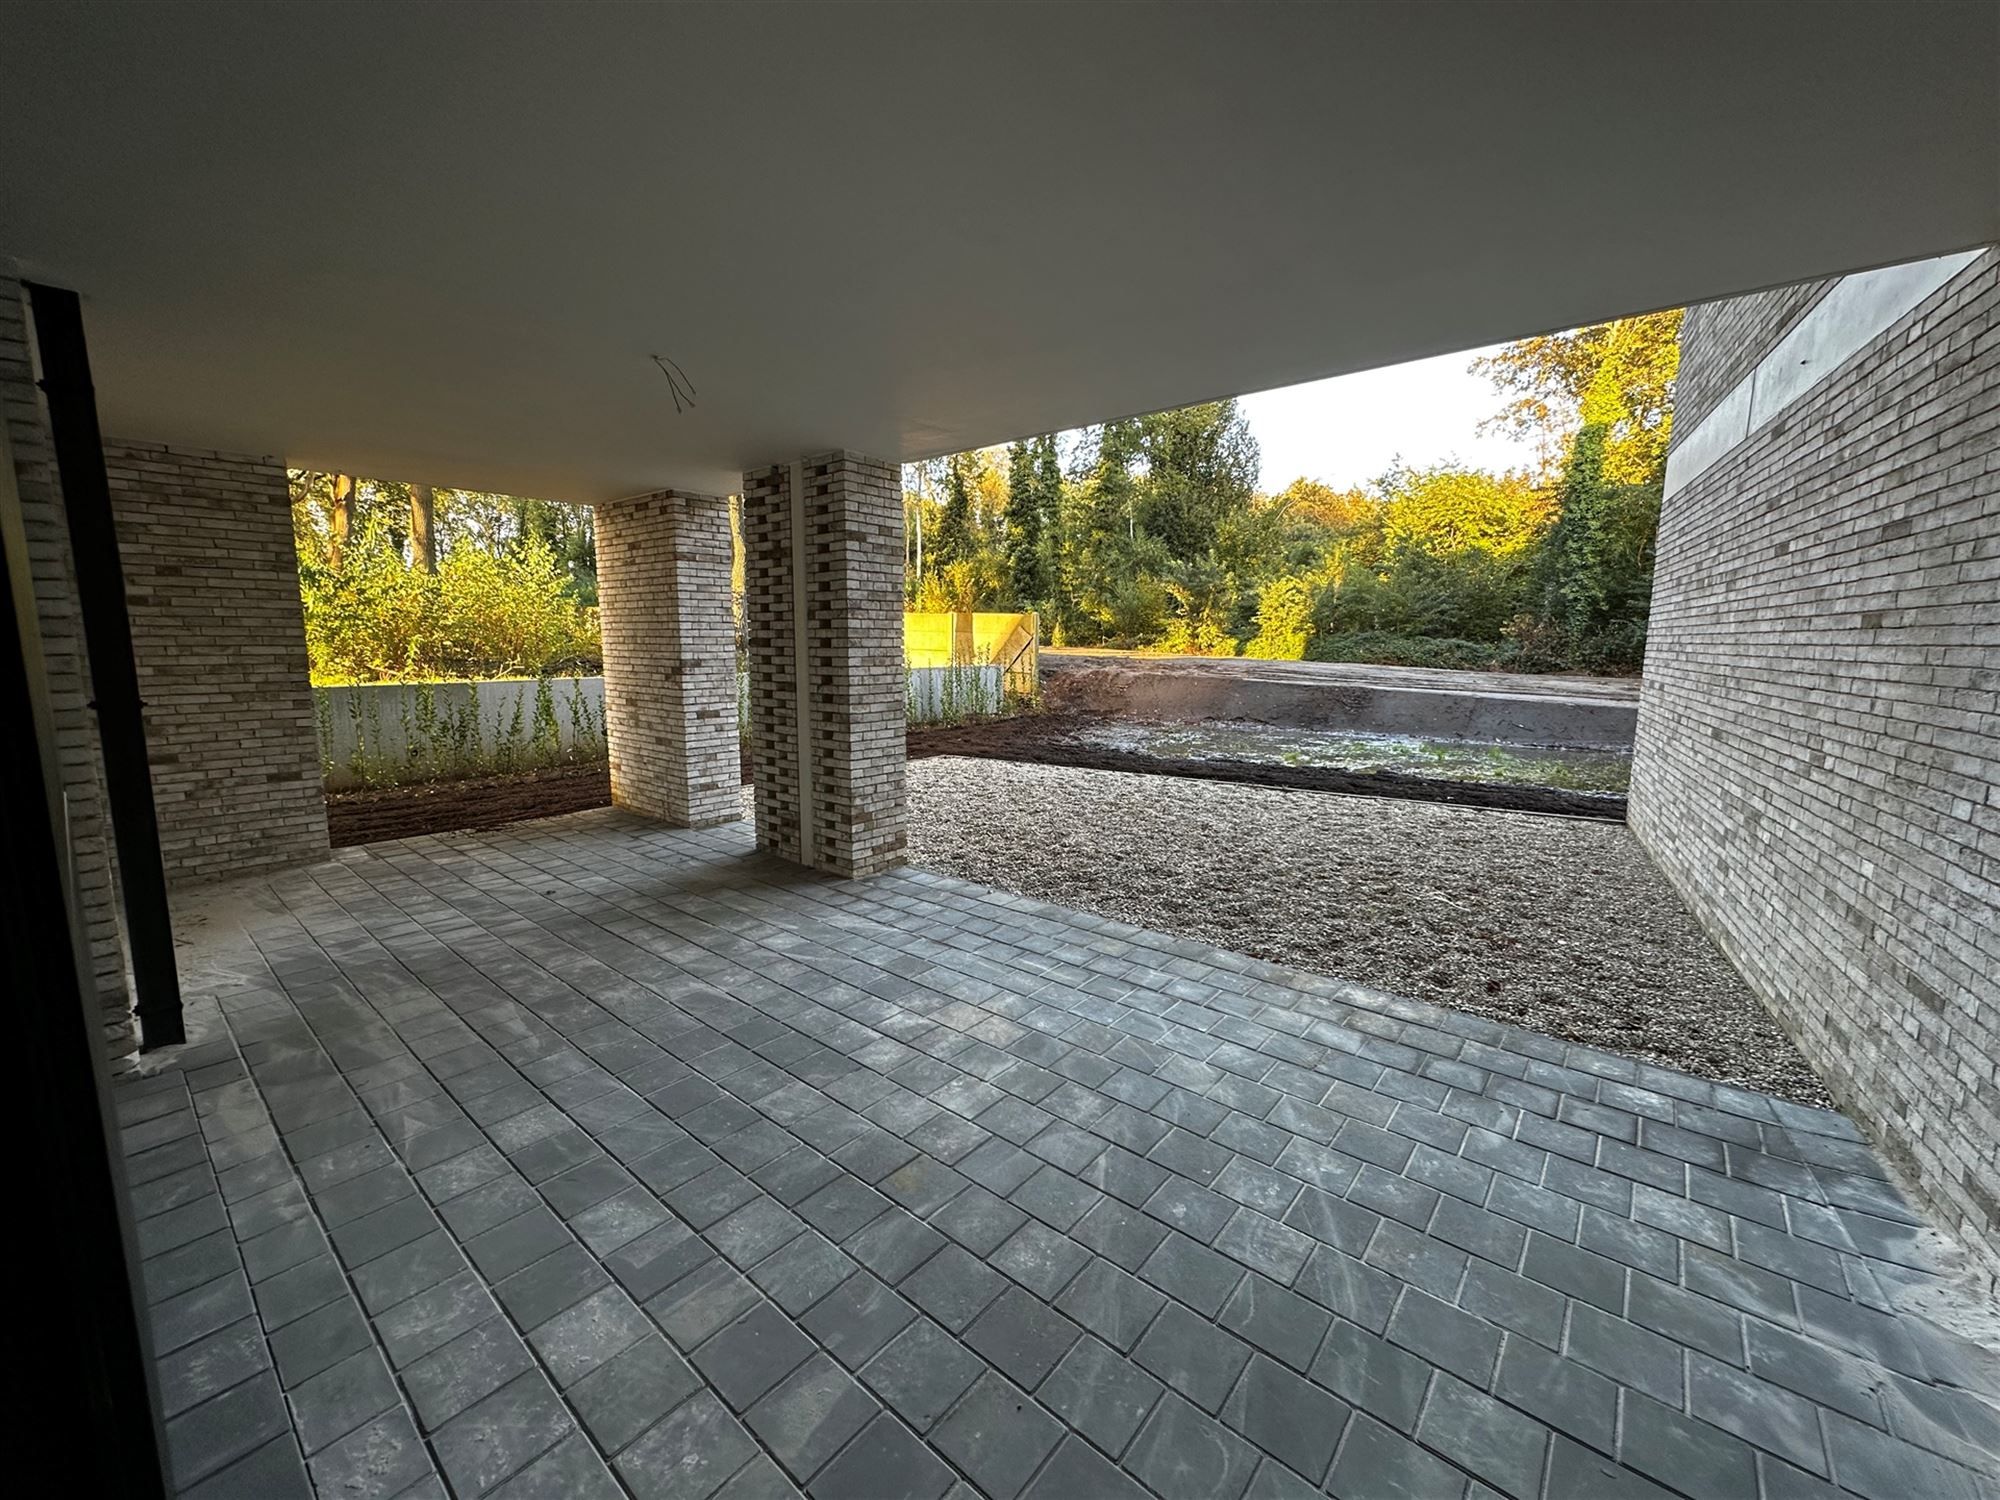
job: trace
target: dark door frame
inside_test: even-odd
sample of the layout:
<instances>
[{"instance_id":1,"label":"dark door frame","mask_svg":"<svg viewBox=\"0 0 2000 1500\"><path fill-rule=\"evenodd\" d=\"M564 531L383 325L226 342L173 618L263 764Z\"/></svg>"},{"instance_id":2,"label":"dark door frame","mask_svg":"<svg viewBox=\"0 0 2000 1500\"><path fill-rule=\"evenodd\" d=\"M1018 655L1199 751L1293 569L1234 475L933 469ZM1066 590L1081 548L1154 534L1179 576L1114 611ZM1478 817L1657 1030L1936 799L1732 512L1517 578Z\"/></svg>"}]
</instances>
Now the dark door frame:
<instances>
[{"instance_id":1,"label":"dark door frame","mask_svg":"<svg viewBox=\"0 0 2000 1500\"><path fill-rule=\"evenodd\" d=\"M101 749L106 801L115 845L142 1050L183 1043L185 1035L168 900L129 613L78 294L70 290L24 282L28 292L50 433L67 525Z\"/></svg>"},{"instance_id":2,"label":"dark door frame","mask_svg":"<svg viewBox=\"0 0 2000 1500\"><path fill-rule=\"evenodd\" d=\"M12 1028L10 1081L4 1093L10 1158L12 1357L8 1362L9 1467L33 1494L90 1494L151 1500L168 1494L164 1439L138 1257L102 1044L98 1003L84 960L80 918L70 905L39 631L11 450L0 425L0 849L0 978Z\"/></svg>"}]
</instances>

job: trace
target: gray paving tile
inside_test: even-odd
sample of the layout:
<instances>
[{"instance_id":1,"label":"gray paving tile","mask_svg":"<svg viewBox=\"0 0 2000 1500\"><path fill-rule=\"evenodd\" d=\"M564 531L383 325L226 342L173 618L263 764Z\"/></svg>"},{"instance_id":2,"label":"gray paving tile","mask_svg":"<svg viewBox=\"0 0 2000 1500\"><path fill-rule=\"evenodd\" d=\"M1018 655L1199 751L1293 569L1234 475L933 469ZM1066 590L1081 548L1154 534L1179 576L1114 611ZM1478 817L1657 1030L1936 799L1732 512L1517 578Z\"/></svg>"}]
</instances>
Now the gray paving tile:
<instances>
[{"instance_id":1,"label":"gray paving tile","mask_svg":"<svg viewBox=\"0 0 2000 1500\"><path fill-rule=\"evenodd\" d=\"M1243 1278L1221 1312L1219 1321L1248 1342L1300 1372L1307 1371L1332 1320L1331 1315L1312 1302L1253 1273Z\"/></svg>"},{"instance_id":2,"label":"gray paving tile","mask_svg":"<svg viewBox=\"0 0 2000 1500\"><path fill-rule=\"evenodd\" d=\"M308 1379L289 1392L294 1427L307 1457L399 1404L398 1390L379 1352L371 1347L352 1355Z\"/></svg>"},{"instance_id":3,"label":"gray paving tile","mask_svg":"<svg viewBox=\"0 0 2000 1500\"><path fill-rule=\"evenodd\" d=\"M317 1493L366 1500L381 1500L421 1493L419 1486L436 1475L428 1452L406 1414L398 1411L387 1413L314 1454L309 1465Z\"/></svg>"},{"instance_id":4,"label":"gray paving tile","mask_svg":"<svg viewBox=\"0 0 2000 1500\"><path fill-rule=\"evenodd\" d=\"M1327 1479L1326 1490L1338 1500L1457 1500L1466 1494L1468 1480L1461 1471L1363 1414L1356 1414Z\"/></svg>"},{"instance_id":5,"label":"gray paving tile","mask_svg":"<svg viewBox=\"0 0 2000 1500\"><path fill-rule=\"evenodd\" d=\"M754 1284L718 1257L713 1257L644 1304L646 1310L684 1353L691 1350L724 1325L756 1305L759 1299Z\"/></svg>"},{"instance_id":6,"label":"gray paving tile","mask_svg":"<svg viewBox=\"0 0 2000 1500\"><path fill-rule=\"evenodd\" d=\"M652 1324L621 1289L607 1286L540 1324L528 1335L530 1343L560 1387L565 1389L652 1331Z\"/></svg>"},{"instance_id":7,"label":"gray paving tile","mask_svg":"<svg viewBox=\"0 0 2000 1500\"><path fill-rule=\"evenodd\" d=\"M1332 1326L1310 1370L1311 1378L1378 1420L1406 1434L1413 1433L1435 1368L1428 1362L1398 1348L1352 1324L1338 1319Z\"/></svg>"},{"instance_id":8,"label":"gray paving tile","mask_svg":"<svg viewBox=\"0 0 2000 1500\"><path fill-rule=\"evenodd\" d=\"M925 1432L986 1369L986 1363L928 1319L919 1319L908 1326L860 1368L860 1379L918 1432Z\"/></svg>"},{"instance_id":9,"label":"gray paving tile","mask_svg":"<svg viewBox=\"0 0 2000 1500\"><path fill-rule=\"evenodd\" d=\"M1064 1435L1062 1425L999 1375L988 1373L979 1379L948 1417L935 1428L930 1441L971 1478L980 1490L994 1500L1013 1500Z\"/></svg>"},{"instance_id":10,"label":"gray paving tile","mask_svg":"<svg viewBox=\"0 0 2000 1500\"><path fill-rule=\"evenodd\" d=\"M250 1315L181 1347L158 1361L159 1386L163 1414L170 1419L271 1366L271 1356L261 1325Z\"/></svg>"},{"instance_id":11,"label":"gray paving tile","mask_svg":"<svg viewBox=\"0 0 2000 1500\"><path fill-rule=\"evenodd\" d=\"M814 1352L812 1344L776 1307L760 1302L693 1351L692 1361L712 1387L737 1411L745 1411Z\"/></svg>"},{"instance_id":12,"label":"gray paving tile","mask_svg":"<svg viewBox=\"0 0 2000 1500\"><path fill-rule=\"evenodd\" d=\"M1252 1352L1246 1344L1200 1319L1178 1303L1168 1303L1132 1353L1137 1362L1207 1412L1218 1412Z\"/></svg>"},{"instance_id":13,"label":"gray paving tile","mask_svg":"<svg viewBox=\"0 0 2000 1500\"><path fill-rule=\"evenodd\" d=\"M1226 1424L1316 1484L1326 1473L1351 1411L1348 1405L1259 1353L1252 1357L1221 1411Z\"/></svg>"},{"instance_id":14,"label":"gray paving tile","mask_svg":"<svg viewBox=\"0 0 2000 1500\"><path fill-rule=\"evenodd\" d=\"M622 1500L626 1494L587 1439L573 1432L492 1493L495 1500Z\"/></svg>"},{"instance_id":15,"label":"gray paving tile","mask_svg":"<svg viewBox=\"0 0 2000 1500\"><path fill-rule=\"evenodd\" d=\"M747 1413L745 1421L796 1481L805 1482L873 1419L881 1408L856 1381L825 1355L815 1355L760 1399Z\"/></svg>"},{"instance_id":16,"label":"gray paving tile","mask_svg":"<svg viewBox=\"0 0 2000 1500\"><path fill-rule=\"evenodd\" d=\"M1213 1419L1170 1392L1163 1397L1120 1465L1164 1500L1240 1500L1261 1458L1258 1450Z\"/></svg>"},{"instance_id":17,"label":"gray paving tile","mask_svg":"<svg viewBox=\"0 0 2000 1500\"><path fill-rule=\"evenodd\" d=\"M1682 1405L1683 1353L1681 1346L1583 1303L1577 1303L1572 1308L1566 1354L1578 1361L1677 1409Z\"/></svg>"},{"instance_id":18,"label":"gray paving tile","mask_svg":"<svg viewBox=\"0 0 2000 1500\"><path fill-rule=\"evenodd\" d=\"M399 847L396 869L364 858L315 875L271 947L281 978L237 1017L253 1077L219 1051L192 1114L167 1085L124 1096L163 1384L183 1453L204 1417L222 1438L199 1494L300 1488L290 1417L265 1436L252 1394L278 1376L307 1393L300 1417L322 1493L443 1496L418 1437L394 1405L364 1416L386 1378L350 1298L341 1261L458 1488L527 1497L608 1493L602 1453L635 1492L741 1499L974 1495L919 1433L999 1494L1297 1499L1318 1484L1346 1500L1658 1500L1670 1491L1826 1500L1832 1478L1865 1500L1958 1496L1996 1436L1974 1363L1947 1338L1882 1312L1939 1269L1853 1131L1829 1117L1402 1001L1360 1002L1335 983L915 872L855 887L738 876L741 831L672 833L600 813L547 830ZM643 880L644 905L618 905L617 930L574 922L575 901L620 900Z\"/></svg>"},{"instance_id":19,"label":"gray paving tile","mask_svg":"<svg viewBox=\"0 0 2000 1500\"><path fill-rule=\"evenodd\" d=\"M683 1402L616 1457L613 1467L633 1492L673 1500L707 1500L739 1469L759 1452L754 1441L715 1396L703 1390Z\"/></svg>"},{"instance_id":20,"label":"gray paving tile","mask_svg":"<svg viewBox=\"0 0 2000 1500\"><path fill-rule=\"evenodd\" d=\"M1138 1270L1141 1278L1171 1297L1211 1317L1216 1316L1246 1274L1242 1264L1181 1234L1169 1234Z\"/></svg>"},{"instance_id":21,"label":"gray paving tile","mask_svg":"<svg viewBox=\"0 0 2000 1500\"><path fill-rule=\"evenodd\" d=\"M312 1500L313 1486L293 1438L287 1433L277 1437L183 1493L187 1500Z\"/></svg>"},{"instance_id":22,"label":"gray paving tile","mask_svg":"<svg viewBox=\"0 0 2000 1500\"><path fill-rule=\"evenodd\" d=\"M424 1431L432 1431L533 1367L533 1361L519 1335L503 1318L490 1317L405 1367L400 1374Z\"/></svg>"},{"instance_id":23,"label":"gray paving tile","mask_svg":"<svg viewBox=\"0 0 2000 1500\"><path fill-rule=\"evenodd\" d=\"M1412 1287L1405 1292L1387 1329L1388 1340L1455 1374L1483 1390L1491 1379L1500 1344L1500 1333L1490 1325Z\"/></svg>"},{"instance_id":24,"label":"gray paving tile","mask_svg":"<svg viewBox=\"0 0 2000 1500\"><path fill-rule=\"evenodd\" d=\"M1734 1434L1798 1467L1825 1478L1829 1473L1817 1412L1811 1402L1758 1377L1696 1353L1688 1356L1688 1409L1691 1415Z\"/></svg>"},{"instance_id":25,"label":"gray paving tile","mask_svg":"<svg viewBox=\"0 0 2000 1500\"><path fill-rule=\"evenodd\" d=\"M1113 1456L1121 1454L1165 1390L1160 1382L1135 1367L1119 1353L1091 1336L1079 1340L1038 1390L1037 1398L1076 1430Z\"/></svg>"},{"instance_id":26,"label":"gray paving tile","mask_svg":"<svg viewBox=\"0 0 2000 1500\"><path fill-rule=\"evenodd\" d=\"M701 1380L689 1364L658 1334L647 1334L581 1379L565 1393L590 1434L608 1453L616 1453L701 1387Z\"/></svg>"},{"instance_id":27,"label":"gray paving tile","mask_svg":"<svg viewBox=\"0 0 2000 1500\"><path fill-rule=\"evenodd\" d=\"M1711 1426L1685 1416L1634 1391L1623 1392L1619 1459L1623 1464L1667 1485L1724 1500L1754 1500L1757 1486L1754 1454L1749 1445Z\"/></svg>"},{"instance_id":28,"label":"gray paving tile","mask_svg":"<svg viewBox=\"0 0 2000 1500\"><path fill-rule=\"evenodd\" d=\"M990 1258L991 1265L1027 1287L1045 1300L1053 1300L1091 1258L1090 1253L1077 1243L1039 1223L1031 1222L1016 1232Z\"/></svg>"},{"instance_id":29,"label":"gray paving tile","mask_svg":"<svg viewBox=\"0 0 2000 1500\"><path fill-rule=\"evenodd\" d=\"M778 1306L795 1317L856 1272L855 1261L815 1231L806 1231L749 1269L749 1278Z\"/></svg>"},{"instance_id":30,"label":"gray paving tile","mask_svg":"<svg viewBox=\"0 0 2000 1500\"><path fill-rule=\"evenodd\" d=\"M939 1323L956 1334L962 1332L1008 1285L1007 1279L958 1246L951 1244L938 1252L901 1283L900 1291Z\"/></svg>"},{"instance_id":31,"label":"gray paving tile","mask_svg":"<svg viewBox=\"0 0 2000 1500\"><path fill-rule=\"evenodd\" d=\"M1105 1259L1094 1259L1075 1277L1056 1301L1057 1308L1122 1352L1129 1352L1166 1302L1165 1296Z\"/></svg>"},{"instance_id":32,"label":"gray paving tile","mask_svg":"<svg viewBox=\"0 0 2000 1500\"><path fill-rule=\"evenodd\" d=\"M279 1372L281 1384L289 1390L372 1344L369 1328L352 1299L341 1298L269 1334L269 1350Z\"/></svg>"},{"instance_id":33,"label":"gray paving tile","mask_svg":"<svg viewBox=\"0 0 2000 1500\"><path fill-rule=\"evenodd\" d=\"M1018 1287L1010 1287L964 1330L963 1341L1025 1390L1034 1390L1081 1335L1081 1330L1067 1318Z\"/></svg>"},{"instance_id":34,"label":"gray paving tile","mask_svg":"<svg viewBox=\"0 0 2000 1500\"><path fill-rule=\"evenodd\" d=\"M954 1477L950 1468L891 1417L880 1416L819 1473L808 1488L813 1500L877 1500L892 1495L915 1500L936 1500L952 1487ZM994 1500L1010 1500L1005 1496L996 1496Z\"/></svg>"},{"instance_id":35,"label":"gray paving tile","mask_svg":"<svg viewBox=\"0 0 2000 1500\"><path fill-rule=\"evenodd\" d=\"M913 1307L870 1274L858 1273L832 1291L801 1319L801 1325L849 1369L858 1369L917 1316Z\"/></svg>"}]
</instances>

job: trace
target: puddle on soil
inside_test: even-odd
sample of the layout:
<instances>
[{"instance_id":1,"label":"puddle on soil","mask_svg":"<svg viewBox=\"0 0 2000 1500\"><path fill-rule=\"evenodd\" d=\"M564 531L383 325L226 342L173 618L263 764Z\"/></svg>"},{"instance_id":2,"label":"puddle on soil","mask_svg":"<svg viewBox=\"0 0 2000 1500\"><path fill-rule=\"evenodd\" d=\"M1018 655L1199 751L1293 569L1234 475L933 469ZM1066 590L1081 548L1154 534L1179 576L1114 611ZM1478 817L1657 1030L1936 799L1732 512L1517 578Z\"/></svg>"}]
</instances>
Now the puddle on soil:
<instances>
[{"instance_id":1,"label":"puddle on soil","mask_svg":"<svg viewBox=\"0 0 2000 1500\"><path fill-rule=\"evenodd\" d=\"M1092 724L1067 736L1074 743L1179 760L1236 759L1263 763L1363 771L1382 770L1454 780L1538 786L1583 792L1624 793L1628 789L1631 755L1612 751L1529 746L1297 728L1236 721L1165 723L1118 720Z\"/></svg>"}]
</instances>

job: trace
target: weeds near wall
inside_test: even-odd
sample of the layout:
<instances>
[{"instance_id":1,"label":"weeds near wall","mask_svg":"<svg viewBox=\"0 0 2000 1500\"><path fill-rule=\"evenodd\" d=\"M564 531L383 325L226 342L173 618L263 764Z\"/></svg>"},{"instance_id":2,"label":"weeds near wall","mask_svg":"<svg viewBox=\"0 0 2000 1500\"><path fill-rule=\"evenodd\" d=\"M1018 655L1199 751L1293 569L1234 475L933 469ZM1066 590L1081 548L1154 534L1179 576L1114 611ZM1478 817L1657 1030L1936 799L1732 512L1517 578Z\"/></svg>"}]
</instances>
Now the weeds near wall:
<instances>
[{"instance_id":1,"label":"weeds near wall","mask_svg":"<svg viewBox=\"0 0 2000 1500\"><path fill-rule=\"evenodd\" d=\"M445 685L468 689L440 699L437 683L415 683L395 696L393 733L383 722L382 693L361 689L314 688L315 716L323 772L365 786L400 785L570 765L602 764L609 754L604 717L585 694L581 678L570 677L566 703L559 706L554 682L546 676L516 685L511 696L483 719L476 684ZM343 755L337 745L335 692L344 694L348 744Z\"/></svg>"}]
</instances>

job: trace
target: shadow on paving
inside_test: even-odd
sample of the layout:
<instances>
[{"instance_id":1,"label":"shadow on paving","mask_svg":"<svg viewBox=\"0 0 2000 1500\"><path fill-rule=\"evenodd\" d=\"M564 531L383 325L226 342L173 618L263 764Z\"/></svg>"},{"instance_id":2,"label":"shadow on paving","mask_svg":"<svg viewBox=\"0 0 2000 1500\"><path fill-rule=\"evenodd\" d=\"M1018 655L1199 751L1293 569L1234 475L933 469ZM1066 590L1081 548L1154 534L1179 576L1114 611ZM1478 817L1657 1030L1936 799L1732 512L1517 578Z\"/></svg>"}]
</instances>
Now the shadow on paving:
<instances>
[{"instance_id":1,"label":"shadow on paving","mask_svg":"<svg viewBox=\"0 0 2000 1500\"><path fill-rule=\"evenodd\" d=\"M481 835L414 839L223 891L186 965L195 1044L118 1091L176 1479L185 1495L513 1495L996 1497L1478 1497L1993 1496L1995 1370L1986 1353L1902 1308L1917 1294L1949 1299L1951 1248L1921 1226L1845 1118L918 871L842 884L756 857L744 826L688 834L603 811Z\"/></svg>"}]
</instances>

